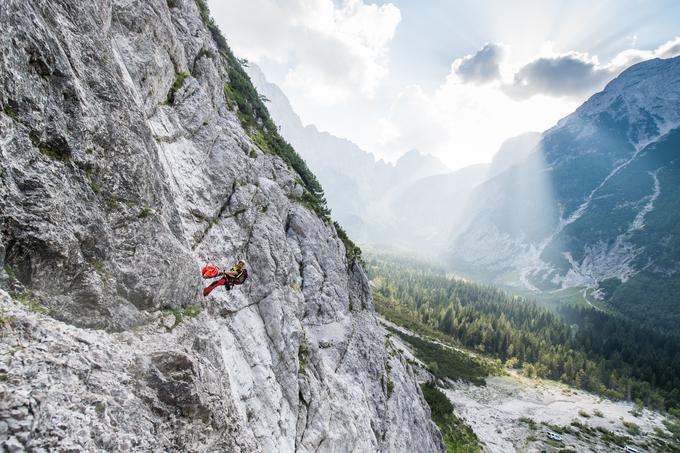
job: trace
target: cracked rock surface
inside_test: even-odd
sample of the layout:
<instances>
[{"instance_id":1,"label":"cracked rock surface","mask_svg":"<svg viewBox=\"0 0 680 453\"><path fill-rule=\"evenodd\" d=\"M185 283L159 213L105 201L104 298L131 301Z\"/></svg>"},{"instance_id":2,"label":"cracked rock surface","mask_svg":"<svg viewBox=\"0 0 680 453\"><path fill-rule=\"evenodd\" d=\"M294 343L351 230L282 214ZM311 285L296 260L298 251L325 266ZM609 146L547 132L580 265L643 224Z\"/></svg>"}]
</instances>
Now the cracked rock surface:
<instances>
[{"instance_id":1,"label":"cracked rock surface","mask_svg":"<svg viewBox=\"0 0 680 453\"><path fill-rule=\"evenodd\" d=\"M360 266L349 262L334 229L297 201L303 192L297 176L282 160L259 149L244 132L235 112L225 103L226 66L193 0L35 0L4 0L0 14L0 241L0 446L6 451L339 451L443 451L442 442L408 364L398 352L386 347L385 332L376 320L366 276ZM202 299L199 267L208 260L225 266L238 257L245 258L252 277L228 293L219 287L209 299ZM188 74L182 85L169 96L177 74Z\"/></svg>"}]
</instances>

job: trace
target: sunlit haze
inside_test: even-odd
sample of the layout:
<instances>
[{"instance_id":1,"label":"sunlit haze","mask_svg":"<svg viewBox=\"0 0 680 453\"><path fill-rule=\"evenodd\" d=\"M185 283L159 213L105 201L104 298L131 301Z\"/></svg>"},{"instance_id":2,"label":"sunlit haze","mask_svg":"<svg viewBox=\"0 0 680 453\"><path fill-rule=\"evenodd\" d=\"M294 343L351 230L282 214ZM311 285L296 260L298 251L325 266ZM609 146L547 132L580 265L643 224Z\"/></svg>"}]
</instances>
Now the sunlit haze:
<instances>
[{"instance_id":1,"label":"sunlit haze","mask_svg":"<svg viewBox=\"0 0 680 453\"><path fill-rule=\"evenodd\" d=\"M452 169L490 160L504 140L527 131L542 131L550 127L630 65L648 58L674 56L680 52L680 42L673 19L680 10L680 4L673 1L531 1L519 2L417 1L368 2L361 0L211 0L211 10L236 54L258 64L270 81L280 86L305 124L314 124L320 129L351 140L378 157L393 161L411 148L437 156Z\"/></svg>"}]
</instances>

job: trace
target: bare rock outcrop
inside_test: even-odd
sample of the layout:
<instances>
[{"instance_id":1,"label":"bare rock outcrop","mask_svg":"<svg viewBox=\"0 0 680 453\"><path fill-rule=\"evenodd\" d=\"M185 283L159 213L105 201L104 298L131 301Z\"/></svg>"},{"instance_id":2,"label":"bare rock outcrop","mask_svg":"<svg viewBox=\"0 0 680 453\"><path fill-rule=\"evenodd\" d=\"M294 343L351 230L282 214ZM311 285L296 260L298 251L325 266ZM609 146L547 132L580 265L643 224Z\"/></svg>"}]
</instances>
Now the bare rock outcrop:
<instances>
[{"instance_id":1,"label":"bare rock outcrop","mask_svg":"<svg viewBox=\"0 0 680 453\"><path fill-rule=\"evenodd\" d=\"M224 97L229 67L194 0L35 0L6 0L0 9L0 182L0 362L0 446L9 451L368 451L443 451L442 442L408 364L385 344L385 332L376 320L367 279L360 265L349 260L333 226L321 219L301 201L305 189L297 173L243 130L236 108ZM252 272L246 284L229 292L218 289L209 300L203 300L198 269L206 260L231 259L245 257Z\"/></svg>"}]
</instances>

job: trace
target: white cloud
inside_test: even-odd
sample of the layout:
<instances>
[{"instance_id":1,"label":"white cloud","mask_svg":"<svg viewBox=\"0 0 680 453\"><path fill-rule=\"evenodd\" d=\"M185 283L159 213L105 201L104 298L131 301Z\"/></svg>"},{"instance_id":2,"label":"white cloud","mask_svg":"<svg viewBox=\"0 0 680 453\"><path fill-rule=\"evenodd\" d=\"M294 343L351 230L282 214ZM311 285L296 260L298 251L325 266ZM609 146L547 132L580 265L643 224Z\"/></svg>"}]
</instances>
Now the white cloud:
<instances>
[{"instance_id":1,"label":"white cloud","mask_svg":"<svg viewBox=\"0 0 680 453\"><path fill-rule=\"evenodd\" d=\"M652 50L635 49L635 43L609 61L600 61L595 55L582 52L555 52L553 43L545 42L537 53L522 56L522 60L512 60L511 46L490 42L477 51L454 60L448 75L437 89L427 90L417 85L399 85L400 80L413 84L412 79L388 73L388 57L396 29L401 20L400 10L392 4L377 5L364 0L210 0L211 11L237 55L268 65L278 74L274 81L281 84L303 121L348 138L380 156L393 160L413 147L434 154L453 168L490 159L505 138L531 130L545 130L574 109L587 97L632 64L655 57L666 58L680 54L680 36ZM522 53L527 49L516 47L515 51Z\"/></svg>"},{"instance_id":2,"label":"white cloud","mask_svg":"<svg viewBox=\"0 0 680 453\"><path fill-rule=\"evenodd\" d=\"M620 72L630 66L645 60L656 58L671 58L680 55L680 36L679 36L659 46L657 49L653 50L628 49L615 56L608 66L609 69L614 72Z\"/></svg>"},{"instance_id":3,"label":"white cloud","mask_svg":"<svg viewBox=\"0 0 680 453\"><path fill-rule=\"evenodd\" d=\"M415 85L406 87L400 94L390 108L389 117L381 119L380 128L382 156L393 161L406 151L414 148L431 153L438 148L440 144L448 141L450 130L447 120L438 103L424 92L421 87Z\"/></svg>"},{"instance_id":4,"label":"white cloud","mask_svg":"<svg viewBox=\"0 0 680 453\"><path fill-rule=\"evenodd\" d=\"M382 138L379 152L383 156L393 159L409 149L415 148L435 155L452 168L490 160L505 139L532 130L540 131L551 127L557 120L577 107L577 102L540 95L520 100L511 98L504 93L503 74L513 74L507 59L510 50L504 45L490 43L474 54L453 61L450 72L440 87L431 93L426 93L418 86L408 87L401 92L393 104L388 115L381 122Z\"/></svg>"},{"instance_id":5,"label":"white cloud","mask_svg":"<svg viewBox=\"0 0 680 453\"><path fill-rule=\"evenodd\" d=\"M600 66L597 57L590 57L587 53L569 52L564 54L548 57L540 57L525 65L516 72L511 83L504 86L504 91L510 96L520 99L525 99L539 93L555 97L567 96L576 98L580 98L601 86L613 76L609 68Z\"/></svg>"},{"instance_id":6,"label":"white cloud","mask_svg":"<svg viewBox=\"0 0 680 453\"><path fill-rule=\"evenodd\" d=\"M211 1L212 13L237 54L257 62L266 59L288 65L288 70L283 87L298 91L315 101L330 105L346 100L352 95L372 96L378 84L387 74L387 65L389 46L401 17L399 9L392 4L378 5L365 3L361 0L344 0L339 6L331 0L253 0L247 3L240 0Z\"/></svg>"},{"instance_id":7,"label":"white cloud","mask_svg":"<svg viewBox=\"0 0 680 453\"><path fill-rule=\"evenodd\" d=\"M601 64L596 56L591 56L587 53L571 52L556 54L552 52L551 45L545 46L541 56L521 67L514 75L512 82L505 85L503 89L508 95L521 99L525 99L539 93L555 97L567 97L579 100L603 87L610 80L632 65L653 58L669 58L680 55L680 37L676 37L653 50L628 49L619 53L607 64Z\"/></svg>"},{"instance_id":8,"label":"white cloud","mask_svg":"<svg viewBox=\"0 0 680 453\"><path fill-rule=\"evenodd\" d=\"M579 52L554 53L552 43L546 42L535 59L512 69L506 57L508 49L489 44L477 53L455 60L445 81L437 90L427 94L420 86L410 86L404 89L395 100L388 114L380 122L379 154L393 160L412 148L433 154L453 168L489 160L505 139L529 131L544 131L571 112L586 98L632 64L652 58L666 58L680 55L680 36L650 51L630 49L620 53L607 64L601 64L595 56Z\"/></svg>"},{"instance_id":9,"label":"white cloud","mask_svg":"<svg viewBox=\"0 0 680 453\"><path fill-rule=\"evenodd\" d=\"M392 133L384 137L380 151L382 155L393 159L408 150L414 148L431 153L441 159L451 168L459 168L463 166L490 160L505 139L529 131L542 131L552 126L559 119L575 109L579 103L539 95L520 101L510 98L503 93L497 84L466 84L454 77L449 77L446 82L433 93L427 94L418 87L410 87L399 95L387 117L383 119L382 128Z\"/></svg>"},{"instance_id":10,"label":"white cloud","mask_svg":"<svg viewBox=\"0 0 680 453\"><path fill-rule=\"evenodd\" d=\"M680 55L680 36L679 36L665 43L655 50L655 56L661 58L669 58L674 57Z\"/></svg>"},{"instance_id":11,"label":"white cloud","mask_svg":"<svg viewBox=\"0 0 680 453\"><path fill-rule=\"evenodd\" d=\"M506 49L502 44L494 43L488 43L473 55L468 55L464 57L454 60L451 72L455 74L465 83L485 83L495 81L501 77L500 66L506 55Z\"/></svg>"},{"instance_id":12,"label":"white cloud","mask_svg":"<svg viewBox=\"0 0 680 453\"><path fill-rule=\"evenodd\" d=\"M618 71L619 72L628 67L640 62L656 57L655 51L651 50L628 49L621 52L614 57L605 70L609 70L613 73Z\"/></svg>"}]
</instances>

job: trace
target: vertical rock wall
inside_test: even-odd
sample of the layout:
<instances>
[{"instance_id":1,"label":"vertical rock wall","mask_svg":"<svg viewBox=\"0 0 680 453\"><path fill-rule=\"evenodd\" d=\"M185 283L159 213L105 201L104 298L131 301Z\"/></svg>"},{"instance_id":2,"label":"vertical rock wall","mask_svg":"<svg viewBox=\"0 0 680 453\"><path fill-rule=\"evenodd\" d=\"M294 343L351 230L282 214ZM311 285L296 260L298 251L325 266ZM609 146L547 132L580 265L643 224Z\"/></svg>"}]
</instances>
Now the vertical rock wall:
<instances>
[{"instance_id":1,"label":"vertical rock wall","mask_svg":"<svg viewBox=\"0 0 680 453\"><path fill-rule=\"evenodd\" d=\"M0 11L0 104L0 231L1 291L0 440L5 448L68 449L127 451L440 451L443 446L409 367L391 348L376 320L366 277L359 265L349 264L335 231L299 202L303 189L298 176L280 159L256 147L225 100L226 66L193 0L94 0L86 3L73 0L5 0ZM197 268L208 259L224 265L237 257L245 258L252 273L246 284L229 292L219 289L204 301Z\"/></svg>"}]
</instances>

